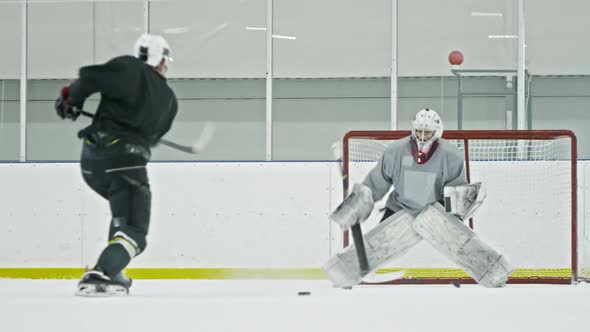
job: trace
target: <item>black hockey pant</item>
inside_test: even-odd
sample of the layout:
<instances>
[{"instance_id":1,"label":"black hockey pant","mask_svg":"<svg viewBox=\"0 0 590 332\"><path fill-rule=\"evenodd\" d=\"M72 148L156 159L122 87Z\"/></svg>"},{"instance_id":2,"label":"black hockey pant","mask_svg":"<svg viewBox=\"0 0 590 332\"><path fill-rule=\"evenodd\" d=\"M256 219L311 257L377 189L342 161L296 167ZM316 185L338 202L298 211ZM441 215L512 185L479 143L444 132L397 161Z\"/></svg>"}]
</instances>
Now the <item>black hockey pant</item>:
<instances>
[{"instance_id":1,"label":"black hockey pant","mask_svg":"<svg viewBox=\"0 0 590 332\"><path fill-rule=\"evenodd\" d=\"M149 151L145 148L108 135L102 135L97 138L91 136L85 139L82 150L81 165L82 174L85 181L93 190L109 202L112 217L109 232L109 244L100 255L96 267L111 277L115 276L127 266L132 258L143 252L146 247L146 237L149 229L151 204L151 195L146 168L146 164L149 159Z\"/></svg>"}]
</instances>

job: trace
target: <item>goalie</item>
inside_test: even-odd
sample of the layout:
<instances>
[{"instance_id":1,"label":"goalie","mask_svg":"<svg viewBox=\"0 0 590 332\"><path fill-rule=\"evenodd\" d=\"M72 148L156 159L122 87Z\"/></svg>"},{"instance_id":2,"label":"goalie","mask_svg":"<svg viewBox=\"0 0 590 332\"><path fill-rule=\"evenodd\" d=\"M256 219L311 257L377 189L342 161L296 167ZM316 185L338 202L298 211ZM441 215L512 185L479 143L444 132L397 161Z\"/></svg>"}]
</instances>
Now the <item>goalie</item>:
<instances>
[{"instance_id":1,"label":"goalie","mask_svg":"<svg viewBox=\"0 0 590 332\"><path fill-rule=\"evenodd\" d=\"M368 218L375 202L381 200L393 185L393 190L387 199L385 211L380 224L364 235L369 268L372 272L385 263L399 257L423 239L445 256L462 268L478 283L487 287L502 287L513 270L506 258L479 238L462 220L470 217L481 204L485 196L485 188L481 183L467 184L464 166L464 156L460 150L442 138L443 124L437 113L429 109L423 109L416 114L411 135L390 144L377 164L369 173L361 184L355 184L352 193L329 217L345 229ZM348 287L358 284L364 276L360 269L354 246L348 246L329 260L323 267L335 287Z\"/></svg>"}]
</instances>

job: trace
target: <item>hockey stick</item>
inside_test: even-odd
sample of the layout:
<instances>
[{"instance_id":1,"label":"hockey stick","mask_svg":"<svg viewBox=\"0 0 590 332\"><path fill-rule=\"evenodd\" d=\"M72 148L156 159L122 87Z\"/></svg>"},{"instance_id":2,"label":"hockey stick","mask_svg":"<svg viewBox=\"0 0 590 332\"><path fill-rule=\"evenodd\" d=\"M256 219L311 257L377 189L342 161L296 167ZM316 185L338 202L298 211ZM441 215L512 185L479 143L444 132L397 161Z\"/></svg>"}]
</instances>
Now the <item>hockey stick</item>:
<instances>
[{"instance_id":1,"label":"hockey stick","mask_svg":"<svg viewBox=\"0 0 590 332\"><path fill-rule=\"evenodd\" d=\"M404 278L406 274L406 270L399 270L401 271L388 272L384 272L380 273L378 272L370 273L362 279L364 283L373 284L387 283L396 280Z\"/></svg>"},{"instance_id":2,"label":"hockey stick","mask_svg":"<svg viewBox=\"0 0 590 332\"><path fill-rule=\"evenodd\" d=\"M159 139L159 143L178 150L181 151L192 154L198 154L202 152L208 145L215 131L215 124L211 122L205 122L205 124L198 139L194 141L192 145L188 146L182 145L168 140L163 138Z\"/></svg>"},{"instance_id":3,"label":"hockey stick","mask_svg":"<svg viewBox=\"0 0 590 332\"><path fill-rule=\"evenodd\" d=\"M362 274L368 274L370 270L366 253L360 222L358 222L350 227L351 230L359 263L359 266ZM342 151L342 146L340 142L336 142L331 147L333 155L338 163L340 174L344 181L345 176L343 170L342 164L343 160Z\"/></svg>"},{"instance_id":4,"label":"hockey stick","mask_svg":"<svg viewBox=\"0 0 590 332\"><path fill-rule=\"evenodd\" d=\"M214 133L215 129L214 123L209 122L205 122L205 125L198 139L190 146L186 145L179 144L163 138L161 138L158 142L169 147L186 153L193 154L198 154L202 152L206 147L209 143ZM90 118L94 118L94 114L83 110L80 110L81 114Z\"/></svg>"}]
</instances>

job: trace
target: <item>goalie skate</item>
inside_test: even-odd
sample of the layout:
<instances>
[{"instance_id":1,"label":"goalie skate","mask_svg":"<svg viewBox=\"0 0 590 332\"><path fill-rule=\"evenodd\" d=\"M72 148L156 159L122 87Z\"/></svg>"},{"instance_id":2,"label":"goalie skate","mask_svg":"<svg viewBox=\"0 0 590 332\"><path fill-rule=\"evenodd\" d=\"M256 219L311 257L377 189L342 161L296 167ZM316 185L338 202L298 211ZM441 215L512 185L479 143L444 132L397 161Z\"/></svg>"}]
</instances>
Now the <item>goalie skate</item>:
<instances>
[{"instance_id":1,"label":"goalie skate","mask_svg":"<svg viewBox=\"0 0 590 332\"><path fill-rule=\"evenodd\" d=\"M128 295L132 280L120 273L114 278L111 279L102 272L97 270L90 270L85 273L78 285L78 290L76 293L77 296L90 297L103 297L126 296Z\"/></svg>"}]
</instances>

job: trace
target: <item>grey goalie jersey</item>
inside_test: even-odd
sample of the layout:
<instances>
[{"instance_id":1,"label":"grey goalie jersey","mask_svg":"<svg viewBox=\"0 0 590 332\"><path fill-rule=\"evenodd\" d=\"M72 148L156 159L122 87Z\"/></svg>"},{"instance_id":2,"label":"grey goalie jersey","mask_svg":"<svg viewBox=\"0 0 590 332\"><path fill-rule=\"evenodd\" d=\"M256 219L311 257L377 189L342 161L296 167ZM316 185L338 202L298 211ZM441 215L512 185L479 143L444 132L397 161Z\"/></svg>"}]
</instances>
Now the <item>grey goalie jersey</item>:
<instances>
[{"instance_id":1,"label":"grey goalie jersey","mask_svg":"<svg viewBox=\"0 0 590 332\"><path fill-rule=\"evenodd\" d=\"M409 136L389 144L377 166L372 169L363 182L363 184L371 188L375 202L381 200L389 191L392 185L394 189L387 200L386 207L395 212L403 209L412 215L416 215L429 204L442 200L444 187L448 185L453 186L467 183L465 174L463 153L459 149L443 139L439 139L432 144L430 154L426 157L426 161L417 158L417 147L414 140Z\"/></svg>"}]
</instances>

